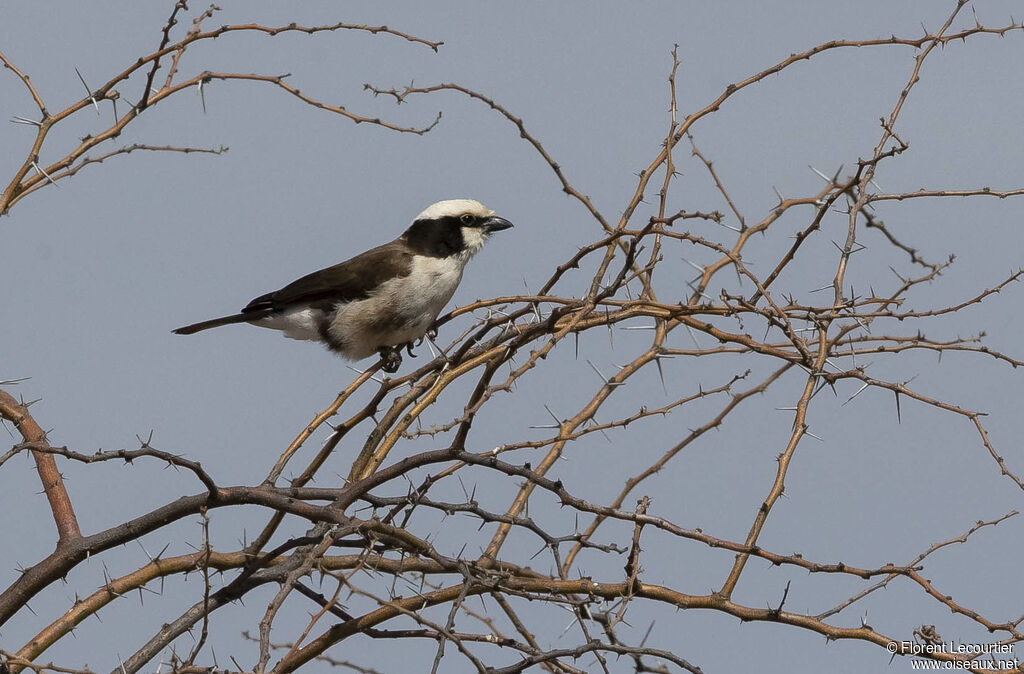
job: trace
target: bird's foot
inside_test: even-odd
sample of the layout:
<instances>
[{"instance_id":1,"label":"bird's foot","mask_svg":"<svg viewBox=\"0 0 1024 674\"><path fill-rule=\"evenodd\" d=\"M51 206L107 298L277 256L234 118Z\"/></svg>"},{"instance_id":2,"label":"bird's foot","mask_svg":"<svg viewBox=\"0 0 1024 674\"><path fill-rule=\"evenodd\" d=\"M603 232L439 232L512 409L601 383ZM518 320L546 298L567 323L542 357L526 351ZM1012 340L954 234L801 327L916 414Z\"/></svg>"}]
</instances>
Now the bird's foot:
<instances>
[{"instance_id":1,"label":"bird's foot","mask_svg":"<svg viewBox=\"0 0 1024 674\"><path fill-rule=\"evenodd\" d=\"M390 347L382 347L379 349L384 363L381 368L388 372L394 372L401 362L401 351L404 349L410 357L415 358L418 355L413 352L413 348L417 348L427 341L433 346L445 362L445 367L451 366L451 360L446 352L438 346L434 339L437 334L436 330L431 329L422 337L416 340ZM387 369L391 362L395 363L393 370Z\"/></svg>"},{"instance_id":2,"label":"bird's foot","mask_svg":"<svg viewBox=\"0 0 1024 674\"><path fill-rule=\"evenodd\" d=\"M387 373L396 373L402 362L401 347L397 347L385 346L377 350L381 357L381 369Z\"/></svg>"},{"instance_id":3,"label":"bird's foot","mask_svg":"<svg viewBox=\"0 0 1024 674\"><path fill-rule=\"evenodd\" d=\"M415 353L413 353L412 348L421 346L428 339L440 352L440 350L434 341L438 333L436 328L430 327L425 334L418 339L399 346L396 348L400 349L404 347L409 356L414 358L417 357Z\"/></svg>"}]
</instances>

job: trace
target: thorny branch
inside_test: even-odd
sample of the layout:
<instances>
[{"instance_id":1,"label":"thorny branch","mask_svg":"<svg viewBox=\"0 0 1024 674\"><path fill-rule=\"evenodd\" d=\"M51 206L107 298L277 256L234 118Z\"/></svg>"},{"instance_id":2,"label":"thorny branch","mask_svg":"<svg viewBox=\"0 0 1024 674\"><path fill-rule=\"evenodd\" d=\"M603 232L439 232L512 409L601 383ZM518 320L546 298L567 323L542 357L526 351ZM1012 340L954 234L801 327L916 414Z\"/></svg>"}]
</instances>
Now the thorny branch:
<instances>
[{"instance_id":1,"label":"thorny branch","mask_svg":"<svg viewBox=\"0 0 1024 674\"><path fill-rule=\"evenodd\" d=\"M362 372L280 452L261 484L227 486L191 459L150 446L92 454L50 445L21 402L0 391L0 415L23 435L0 459L1 470L22 452L35 456L59 533L57 550L26 569L0 596L0 625L21 615L31 600L94 556L199 517L202 543L190 554L147 554L147 563L77 600L16 651L0 651L8 671L81 671L40 660L85 619L167 581L189 589L191 605L175 617L154 619L151 638L116 664L119 673L169 665L171 671L289 672L313 662L369 672L352 650L333 658L358 637L413 644L437 672L455 662L479 672L611 670L612 656L628 656L636 671L702 670L677 651L653 643L629 621L651 604L716 611L746 621L772 622L836 639L855 639L886 650L937 628L888 633L845 618L851 605L864 606L878 589L902 584L939 613L962 618L941 633L968 625L1010 645L1024 640L1023 617L990 616L943 591L948 579L925 578L925 565L953 543L972 543L1018 513L980 521L958 537L929 545L904 566L872 558L836 560L768 549L761 536L791 480L824 390L851 389L843 407L853 419L863 390L891 392L900 408L910 400L966 423L977 438L977 457L992 462L1011 487L1024 490L1018 457L1004 458L982 423L985 414L921 383L886 378L867 358L896 360L914 352L952 353L1017 368L1024 360L932 321L1003 302L1024 272L997 274L988 288L950 289L943 304L921 310L906 304L915 288L939 283L954 259L930 262L892 217L884 223L870 206L935 198L1019 197L1024 187L925 188L883 193L872 181L878 168L910 151L899 117L934 50L956 40L1021 32L1022 25L954 27L966 3L959 0L939 30L922 36L828 42L791 56L732 85L686 115L677 97L678 53L672 50L666 123L659 148L625 199L618 222L604 217L522 119L495 98L459 84L366 89L402 101L443 92L482 102L503 118L537 153L561 190L577 200L599 229L526 293L478 301L454 310L438 323L462 326L446 352L395 378L381 378L377 364ZM858 47L914 49L915 60L866 160L850 161L813 194L780 199L761 216L745 210L696 138L700 123L751 85L823 52ZM221 152L184 147L134 144L93 156L89 151L119 135L141 112L188 88L228 78L270 84L313 106L397 131L426 132L360 116L302 93L276 75L210 72L181 76L181 56L195 43L242 31L315 33L354 30L388 34L437 50L440 44L381 26L229 26L203 31L217 7L197 14L183 38L174 29L188 4L180 0L163 28L158 47L76 103L52 115L26 73L0 54L40 111L34 145L3 193L0 214L24 196L108 158L137 151ZM760 425L766 403L789 416L783 441L764 435L777 461L741 539L706 530L644 491L683 473L690 454L715 445L713 430ZM202 488L95 534L81 535L54 459L87 466L157 460ZM788 577L769 607L746 601L742 581L755 575L753 559L765 566L863 583L855 593L817 607L791 608L803 576ZM127 80L145 85L143 96L111 125L42 167L39 152L55 125L86 107L123 100L114 88ZM505 419L497 446L473 425L551 372L577 372L576 395L542 406L549 419ZM668 550L718 554L719 584L702 595L689 591L685 571L668 584L646 582L656 540ZM245 630L256 652L224 661L211 646L223 608L268 586L273 588ZM836 209L844 209L826 298L791 286L797 259L837 229ZM588 462L600 437L631 452L621 486L602 492L563 466ZM257 537L226 553L210 535L210 521L226 508L267 513ZM851 269L877 245L896 255L902 267L857 295L846 282ZM686 168L709 176L718 205L683 204L677 189ZM759 242L786 236L779 223L798 223L797 235L770 255ZM571 616L568 630L556 640L542 628L552 616ZM663 445L647 432L677 420L686 425ZM978 656L936 652L916 656L965 663ZM592 336L615 340L616 365ZM281 618L298 607L308 616L293 625ZM656 204L643 201L652 183L658 187ZM710 377L696 366L707 362L719 364ZM334 451L344 442L355 443L343 459Z\"/></svg>"},{"instance_id":2,"label":"thorny branch","mask_svg":"<svg viewBox=\"0 0 1024 674\"><path fill-rule=\"evenodd\" d=\"M276 86L307 104L349 119L357 124L367 123L395 131L422 135L438 124L439 116L429 125L422 127L404 127L376 118L361 116L340 105L331 105L284 82L287 76L206 71L176 80L182 55L194 44L254 31L272 36L298 31L310 35L343 31L357 31L388 35L426 46L436 52L443 43L427 40L384 26L372 26L340 22L321 26L304 26L293 23L285 26L265 26L257 24L225 25L206 31L201 30L202 21L210 20L219 8L213 5L194 19L192 28L176 42L172 36L179 12L188 10L187 0L178 0L162 31L162 36L156 51L138 58L116 75L78 101L55 113L48 111L39 92L25 73L0 52L0 62L17 76L28 90L41 114L40 120L16 116L13 120L35 128L35 137L23 161L0 195L0 215L7 214L13 206L26 196L46 186L75 175L83 167L115 155L127 154L137 149L183 152L205 151L217 154L226 150L202 150L198 148L158 146L138 143L92 158L87 153L119 136L146 110L183 91L196 86L200 92L214 80L239 80L260 82ZM81 111L110 103L114 124L83 138L74 149L49 150L47 140L54 129ZM137 103L130 103L115 87L137 80L144 93ZM173 54L167 77L158 90L154 86L155 76L161 65L161 59ZM61 157L42 165L44 149ZM123 101L130 107L122 114L118 114L117 101Z\"/></svg>"}]
</instances>

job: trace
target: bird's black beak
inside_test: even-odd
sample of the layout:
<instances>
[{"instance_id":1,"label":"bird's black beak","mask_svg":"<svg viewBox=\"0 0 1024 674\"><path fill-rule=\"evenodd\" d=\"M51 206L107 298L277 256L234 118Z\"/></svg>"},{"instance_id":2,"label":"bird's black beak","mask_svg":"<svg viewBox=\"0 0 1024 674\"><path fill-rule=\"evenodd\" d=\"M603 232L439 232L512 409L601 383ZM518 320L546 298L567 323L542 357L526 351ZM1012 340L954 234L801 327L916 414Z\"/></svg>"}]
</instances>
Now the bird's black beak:
<instances>
[{"instance_id":1,"label":"bird's black beak","mask_svg":"<svg viewBox=\"0 0 1024 674\"><path fill-rule=\"evenodd\" d=\"M488 233L490 233L514 227L512 223L505 219L497 216L489 217L481 223L481 227Z\"/></svg>"}]
</instances>

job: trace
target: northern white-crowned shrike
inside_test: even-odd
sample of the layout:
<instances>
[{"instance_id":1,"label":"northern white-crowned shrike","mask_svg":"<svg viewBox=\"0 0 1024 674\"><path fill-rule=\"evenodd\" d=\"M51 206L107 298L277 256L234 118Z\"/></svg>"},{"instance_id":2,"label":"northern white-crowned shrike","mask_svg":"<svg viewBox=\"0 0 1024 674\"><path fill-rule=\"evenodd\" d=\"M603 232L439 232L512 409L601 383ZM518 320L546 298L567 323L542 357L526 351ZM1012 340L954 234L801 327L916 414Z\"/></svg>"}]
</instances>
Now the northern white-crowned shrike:
<instances>
[{"instance_id":1,"label":"northern white-crowned shrike","mask_svg":"<svg viewBox=\"0 0 1024 674\"><path fill-rule=\"evenodd\" d=\"M287 338L319 341L344 358L357 361L380 352L385 372L395 372L401 362L400 348L424 336L453 295L462 277L464 268L493 232L513 227L511 223L474 200L458 199L437 202L421 212L401 237L338 264L307 275L274 292L255 298L238 313L178 328L175 334L190 334L227 324L244 323L282 331Z\"/></svg>"}]
</instances>

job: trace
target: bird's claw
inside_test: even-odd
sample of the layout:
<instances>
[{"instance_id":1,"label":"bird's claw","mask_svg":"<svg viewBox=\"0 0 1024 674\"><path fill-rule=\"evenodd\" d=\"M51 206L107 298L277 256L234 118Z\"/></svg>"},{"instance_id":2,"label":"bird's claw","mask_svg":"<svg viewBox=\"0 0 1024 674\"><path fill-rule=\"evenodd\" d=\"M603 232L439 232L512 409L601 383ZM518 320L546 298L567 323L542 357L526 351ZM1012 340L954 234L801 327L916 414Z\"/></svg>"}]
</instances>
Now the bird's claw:
<instances>
[{"instance_id":1,"label":"bird's claw","mask_svg":"<svg viewBox=\"0 0 1024 674\"><path fill-rule=\"evenodd\" d=\"M432 341L436 338L438 334L437 329L432 327L422 336L416 340L406 343L404 347L409 355L414 358L418 356L411 351L415 347L419 347L428 339ZM400 345L398 348L402 348Z\"/></svg>"},{"instance_id":2,"label":"bird's claw","mask_svg":"<svg viewBox=\"0 0 1024 674\"><path fill-rule=\"evenodd\" d=\"M402 362L402 357L400 348L390 347L380 347L379 351L381 358L381 369L387 373L396 373Z\"/></svg>"},{"instance_id":3,"label":"bird's claw","mask_svg":"<svg viewBox=\"0 0 1024 674\"><path fill-rule=\"evenodd\" d=\"M397 370L402 361L401 352L404 347L408 355L413 358L417 357L412 348L421 346L425 340L430 340L432 344L438 333L437 329L432 327L423 336L416 340L390 347L382 347L379 349L382 359L382 369L386 372L393 373ZM448 363L447 355L441 350L441 354Z\"/></svg>"}]
</instances>

